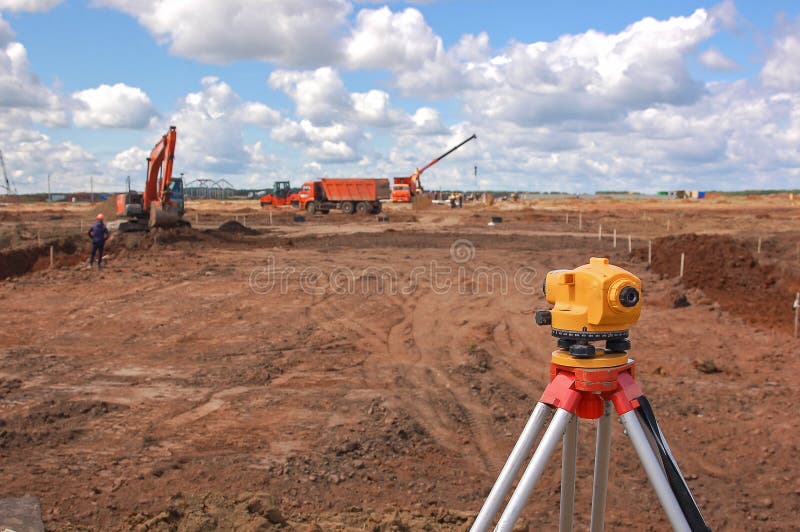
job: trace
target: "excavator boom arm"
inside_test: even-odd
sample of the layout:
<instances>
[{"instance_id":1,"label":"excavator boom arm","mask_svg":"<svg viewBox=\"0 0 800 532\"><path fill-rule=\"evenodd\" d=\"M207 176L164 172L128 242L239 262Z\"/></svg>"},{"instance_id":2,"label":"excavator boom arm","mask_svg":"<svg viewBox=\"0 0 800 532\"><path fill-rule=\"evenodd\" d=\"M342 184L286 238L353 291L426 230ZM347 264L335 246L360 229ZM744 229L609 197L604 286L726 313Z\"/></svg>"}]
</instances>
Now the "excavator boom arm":
<instances>
[{"instance_id":1,"label":"excavator boom arm","mask_svg":"<svg viewBox=\"0 0 800 532\"><path fill-rule=\"evenodd\" d=\"M169 188L172 178L172 173L177 135L175 126L170 126L169 131L164 135L154 147L148 159L147 175L143 197L143 206L145 211L149 210L151 202L156 201L162 201L166 192Z\"/></svg>"}]
</instances>

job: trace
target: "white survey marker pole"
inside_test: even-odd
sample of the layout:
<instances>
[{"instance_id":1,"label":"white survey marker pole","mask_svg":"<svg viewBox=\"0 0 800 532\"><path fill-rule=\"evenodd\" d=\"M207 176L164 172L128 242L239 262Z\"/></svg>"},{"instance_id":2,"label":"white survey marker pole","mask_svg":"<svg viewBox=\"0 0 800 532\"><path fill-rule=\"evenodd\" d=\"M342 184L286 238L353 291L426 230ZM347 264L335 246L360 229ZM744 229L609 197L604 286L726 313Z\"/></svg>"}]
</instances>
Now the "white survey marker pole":
<instances>
[{"instance_id":1,"label":"white survey marker pole","mask_svg":"<svg viewBox=\"0 0 800 532\"><path fill-rule=\"evenodd\" d=\"M793 308L795 312L794 327L794 337L797 338L798 336L798 326L800 323L800 292L796 292L796 297L793 304Z\"/></svg>"}]
</instances>

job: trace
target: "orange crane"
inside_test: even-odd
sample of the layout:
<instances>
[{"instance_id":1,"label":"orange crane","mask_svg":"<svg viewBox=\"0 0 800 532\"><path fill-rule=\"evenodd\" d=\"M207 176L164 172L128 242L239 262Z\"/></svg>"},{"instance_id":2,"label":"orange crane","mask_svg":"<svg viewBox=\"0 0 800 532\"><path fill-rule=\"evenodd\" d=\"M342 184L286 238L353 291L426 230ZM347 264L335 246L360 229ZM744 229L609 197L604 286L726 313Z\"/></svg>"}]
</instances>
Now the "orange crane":
<instances>
[{"instance_id":1,"label":"orange crane","mask_svg":"<svg viewBox=\"0 0 800 532\"><path fill-rule=\"evenodd\" d=\"M128 221L119 225L122 232L143 231L156 227L170 227L190 224L182 219L184 212L183 179L172 177L177 135L175 126L170 126L169 130L156 144L147 160L147 166L145 188L142 194L132 191L117 196L116 211L119 216L128 217Z\"/></svg>"},{"instance_id":2,"label":"orange crane","mask_svg":"<svg viewBox=\"0 0 800 532\"><path fill-rule=\"evenodd\" d=\"M474 134L454 147L450 149L421 168L417 168L409 177L394 177L391 198L392 202L411 202L411 198L419 192L424 192L420 179L421 174L426 170L468 142L478 137Z\"/></svg>"}]
</instances>

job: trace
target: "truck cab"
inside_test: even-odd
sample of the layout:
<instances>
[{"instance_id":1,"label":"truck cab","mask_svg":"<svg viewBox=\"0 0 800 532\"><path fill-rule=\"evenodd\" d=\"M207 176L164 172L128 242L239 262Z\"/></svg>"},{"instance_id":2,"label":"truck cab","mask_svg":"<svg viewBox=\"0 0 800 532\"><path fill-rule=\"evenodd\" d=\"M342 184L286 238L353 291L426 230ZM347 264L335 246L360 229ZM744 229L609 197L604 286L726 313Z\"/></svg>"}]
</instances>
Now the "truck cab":
<instances>
[{"instance_id":1,"label":"truck cab","mask_svg":"<svg viewBox=\"0 0 800 532\"><path fill-rule=\"evenodd\" d=\"M391 201L394 203L408 203L412 201L412 197L417 194L418 189L417 182L413 176L410 177L394 177L392 183Z\"/></svg>"},{"instance_id":2,"label":"truck cab","mask_svg":"<svg viewBox=\"0 0 800 532\"><path fill-rule=\"evenodd\" d=\"M299 208L304 210L307 209L307 203L312 202L317 198L317 194L315 194L316 182L305 182L299 191L296 195L297 201Z\"/></svg>"},{"instance_id":3,"label":"truck cab","mask_svg":"<svg viewBox=\"0 0 800 532\"><path fill-rule=\"evenodd\" d=\"M394 184L392 187L391 197L391 201L395 203L406 203L411 202L411 193L409 184Z\"/></svg>"}]
</instances>

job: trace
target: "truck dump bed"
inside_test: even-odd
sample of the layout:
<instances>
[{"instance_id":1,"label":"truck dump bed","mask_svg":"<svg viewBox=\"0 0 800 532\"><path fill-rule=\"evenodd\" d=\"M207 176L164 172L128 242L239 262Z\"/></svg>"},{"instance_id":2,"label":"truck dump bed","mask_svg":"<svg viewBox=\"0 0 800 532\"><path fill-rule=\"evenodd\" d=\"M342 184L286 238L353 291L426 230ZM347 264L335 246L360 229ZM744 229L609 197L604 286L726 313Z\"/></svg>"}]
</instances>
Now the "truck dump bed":
<instances>
[{"instance_id":1,"label":"truck dump bed","mask_svg":"<svg viewBox=\"0 0 800 532\"><path fill-rule=\"evenodd\" d=\"M354 178L335 179L331 178L320 179L326 198L330 201L376 201L390 198L390 185L388 179Z\"/></svg>"}]
</instances>

